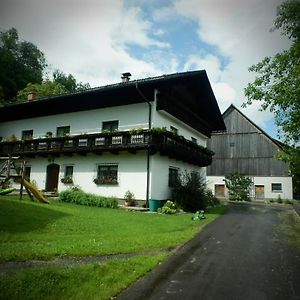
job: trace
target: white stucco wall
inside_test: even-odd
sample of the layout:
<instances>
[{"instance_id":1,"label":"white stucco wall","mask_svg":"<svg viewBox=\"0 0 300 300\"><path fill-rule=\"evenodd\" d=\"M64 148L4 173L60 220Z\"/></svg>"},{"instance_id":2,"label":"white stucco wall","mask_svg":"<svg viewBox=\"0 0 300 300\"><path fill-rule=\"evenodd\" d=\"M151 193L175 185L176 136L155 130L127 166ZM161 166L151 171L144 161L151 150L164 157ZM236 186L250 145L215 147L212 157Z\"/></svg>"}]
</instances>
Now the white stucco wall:
<instances>
[{"instance_id":1,"label":"white stucco wall","mask_svg":"<svg viewBox=\"0 0 300 300\"><path fill-rule=\"evenodd\" d=\"M263 185L264 187L264 191L265 199L277 199L279 195L282 199L292 199L293 197L293 192L292 177L265 177L261 176L253 177L249 176L252 178L254 185ZM207 176L207 187L210 188L215 194L215 185L218 184L225 184L224 179L224 177L220 176ZM282 185L282 191L280 192L272 192L272 183L281 183ZM227 198L227 190L225 187L225 195ZM255 194L254 189L252 193L254 197Z\"/></svg>"},{"instance_id":2,"label":"white stucco wall","mask_svg":"<svg viewBox=\"0 0 300 300\"><path fill-rule=\"evenodd\" d=\"M137 199L145 199L146 193L146 152L144 151L136 154L135 155L123 152L118 155L114 155L109 153L104 153L99 156L93 154L89 154L84 157L75 155L72 157L62 156L50 161L46 158L37 158L28 160L26 165L31 166L31 180L35 180L39 189L45 189L46 183L46 169L48 164L53 163L58 164L60 168L58 191L64 190L70 186L60 182L60 180L64 175L64 165L73 165L73 179L74 185L80 186L84 191L105 196L115 196L119 198L123 198L126 191L128 190L132 191ZM118 185L96 185L93 181L97 174L97 166L100 164L118 164Z\"/></svg>"},{"instance_id":3,"label":"white stucco wall","mask_svg":"<svg viewBox=\"0 0 300 300\"><path fill-rule=\"evenodd\" d=\"M200 172L204 177L206 174L206 168L201 168L197 166L189 164L169 158L165 156L161 156L158 154L154 154L156 155L151 156L150 165L151 169L150 180L151 185L150 186L150 193L149 198L160 200L168 199L171 195L171 190L168 186L169 167L179 168L179 172L184 172L185 170L189 172L194 171Z\"/></svg>"},{"instance_id":4,"label":"white stucco wall","mask_svg":"<svg viewBox=\"0 0 300 300\"><path fill-rule=\"evenodd\" d=\"M33 134L34 138L44 137L46 133L50 131L55 136L57 127L64 126L70 126L71 135L73 134L94 133L101 132L102 128L102 122L105 121L119 120L119 131L128 130L135 128L148 128L148 107L147 103L139 103L141 104L136 104L106 108L77 112L62 114L19 120L0 123L0 136L7 138L13 134L20 140L23 129L24 130L33 130Z\"/></svg>"}]
</instances>

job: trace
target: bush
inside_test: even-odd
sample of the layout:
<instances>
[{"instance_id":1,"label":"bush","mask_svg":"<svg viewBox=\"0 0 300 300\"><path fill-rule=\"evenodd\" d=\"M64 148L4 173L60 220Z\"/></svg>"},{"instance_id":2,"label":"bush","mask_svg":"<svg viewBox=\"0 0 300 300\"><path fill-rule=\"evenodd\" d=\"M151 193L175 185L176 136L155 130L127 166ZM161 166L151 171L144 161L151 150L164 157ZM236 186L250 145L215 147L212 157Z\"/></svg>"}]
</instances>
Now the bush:
<instances>
[{"instance_id":1,"label":"bush","mask_svg":"<svg viewBox=\"0 0 300 300\"><path fill-rule=\"evenodd\" d=\"M177 213L177 208L175 203L169 200L164 204L164 206L163 207L158 209L158 213L169 214L173 214Z\"/></svg>"},{"instance_id":2,"label":"bush","mask_svg":"<svg viewBox=\"0 0 300 300\"><path fill-rule=\"evenodd\" d=\"M278 195L277 202L277 203L281 203L279 204L283 203L283 202L280 195Z\"/></svg>"},{"instance_id":3,"label":"bush","mask_svg":"<svg viewBox=\"0 0 300 300\"><path fill-rule=\"evenodd\" d=\"M209 206L213 207L219 205L220 205L220 200L214 196L212 191L210 189L206 189L205 192L206 202L207 206Z\"/></svg>"},{"instance_id":4,"label":"bush","mask_svg":"<svg viewBox=\"0 0 300 300\"><path fill-rule=\"evenodd\" d=\"M198 172L193 171L189 173L187 172L178 177L178 182L172 191L172 198L175 202L177 206L185 211L194 212L198 210L206 209L206 198L205 194L206 186L205 181Z\"/></svg>"},{"instance_id":5,"label":"bush","mask_svg":"<svg viewBox=\"0 0 300 300\"><path fill-rule=\"evenodd\" d=\"M62 202L72 203L82 205L88 206L92 206L108 208L118 208L118 199L114 197L105 197L92 194L83 192L83 191L78 188L71 188L69 189L64 191L59 194L59 197Z\"/></svg>"},{"instance_id":6,"label":"bush","mask_svg":"<svg viewBox=\"0 0 300 300\"><path fill-rule=\"evenodd\" d=\"M225 176L225 184L229 192L229 200L238 201L250 201L250 189L253 184L251 178L239 173L233 173Z\"/></svg>"}]
</instances>

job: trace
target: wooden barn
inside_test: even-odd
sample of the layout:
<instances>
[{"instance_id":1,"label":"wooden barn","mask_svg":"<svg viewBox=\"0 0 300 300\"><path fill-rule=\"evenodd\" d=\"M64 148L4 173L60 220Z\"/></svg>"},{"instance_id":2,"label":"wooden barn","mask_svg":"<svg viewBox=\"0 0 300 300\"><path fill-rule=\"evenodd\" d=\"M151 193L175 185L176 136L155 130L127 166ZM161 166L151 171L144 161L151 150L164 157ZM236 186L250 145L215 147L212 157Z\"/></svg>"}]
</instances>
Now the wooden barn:
<instances>
[{"instance_id":1,"label":"wooden barn","mask_svg":"<svg viewBox=\"0 0 300 300\"><path fill-rule=\"evenodd\" d=\"M218 197L227 197L227 192L224 181L225 175L235 172L242 173L252 178L253 182L253 189L251 193L252 198L260 199L271 198L276 199L279 197L283 199L292 199L293 195L292 180L289 170L289 165L277 159L276 154L284 145L271 137L233 105L232 105L223 113L223 117L227 130L224 132L214 132L207 146L215 152L212 164L207 167L207 176L208 186L214 193Z\"/></svg>"}]
</instances>

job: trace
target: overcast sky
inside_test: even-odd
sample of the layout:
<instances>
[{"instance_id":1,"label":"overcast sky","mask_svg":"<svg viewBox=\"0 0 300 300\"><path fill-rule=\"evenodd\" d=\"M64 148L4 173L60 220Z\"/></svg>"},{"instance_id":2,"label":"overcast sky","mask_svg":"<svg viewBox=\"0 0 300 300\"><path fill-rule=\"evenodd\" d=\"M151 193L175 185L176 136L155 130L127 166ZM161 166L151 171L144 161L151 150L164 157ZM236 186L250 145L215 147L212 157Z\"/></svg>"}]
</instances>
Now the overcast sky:
<instances>
[{"instance_id":1,"label":"overcast sky","mask_svg":"<svg viewBox=\"0 0 300 300\"><path fill-rule=\"evenodd\" d=\"M248 82L254 81L254 74L248 72L248 67L266 57L289 47L288 41L278 31L270 32L276 13L276 8L282 1L274 0L84 0L2 0L0 4L0 31L14 27L18 30L20 38L34 43L46 56L49 66L49 73L56 69L73 74L78 81L88 82L92 87L119 82L122 72L131 72L132 79L136 79L177 72L205 69L209 78L222 113L231 103L239 107L245 101L244 90ZM276 133L271 113L258 112L259 102L252 106L242 110L246 115L275 138Z\"/></svg>"}]
</instances>

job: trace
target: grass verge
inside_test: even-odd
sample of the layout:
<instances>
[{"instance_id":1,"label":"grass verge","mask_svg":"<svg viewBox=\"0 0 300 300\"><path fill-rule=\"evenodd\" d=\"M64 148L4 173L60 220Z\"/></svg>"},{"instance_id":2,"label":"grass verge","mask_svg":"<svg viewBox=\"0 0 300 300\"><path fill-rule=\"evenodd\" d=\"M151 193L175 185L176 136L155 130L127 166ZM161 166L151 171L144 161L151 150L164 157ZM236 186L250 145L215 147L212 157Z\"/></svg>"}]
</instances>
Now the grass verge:
<instances>
[{"instance_id":1,"label":"grass verge","mask_svg":"<svg viewBox=\"0 0 300 300\"><path fill-rule=\"evenodd\" d=\"M4 276L0 276L0 299L20 299L24 300L31 299L65 299L92 300L109 299L135 281L142 275L154 268L165 256L160 255L156 256L138 256L126 259L114 260L99 264L91 264L78 266L58 268L35 269L16 272L12 272Z\"/></svg>"}]
</instances>

